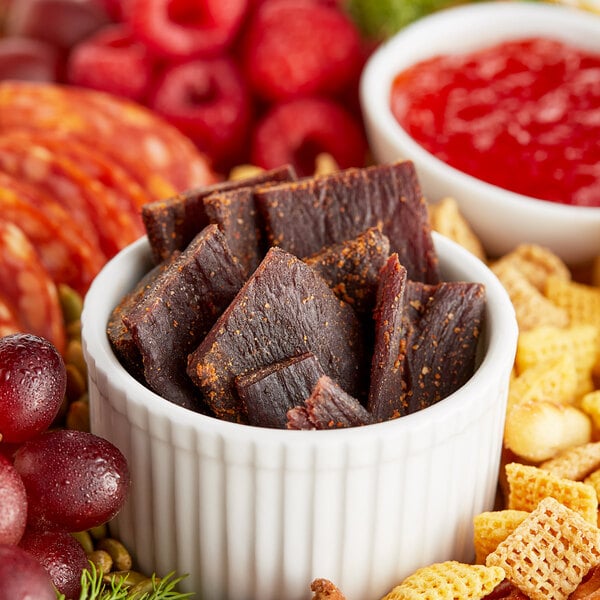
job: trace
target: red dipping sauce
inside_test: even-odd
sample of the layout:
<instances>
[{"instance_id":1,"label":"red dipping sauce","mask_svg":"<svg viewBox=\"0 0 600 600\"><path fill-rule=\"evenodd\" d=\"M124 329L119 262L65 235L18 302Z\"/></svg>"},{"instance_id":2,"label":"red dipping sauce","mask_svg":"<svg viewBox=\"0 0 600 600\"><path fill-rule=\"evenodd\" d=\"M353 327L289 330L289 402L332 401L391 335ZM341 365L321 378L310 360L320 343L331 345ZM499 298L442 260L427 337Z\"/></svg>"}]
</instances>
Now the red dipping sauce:
<instances>
[{"instance_id":1,"label":"red dipping sauce","mask_svg":"<svg viewBox=\"0 0 600 600\"><path fill-rule=\"evenodd\" d=\"M392 112L403 128L422 146L441 160L464 172L487 182L527 196L565 204L600 207L600 56L550 39L532 38L504 43L465 55L443 55L421 62L398 74L393 84L391 99Z\"/></svg>"}]
</instances>

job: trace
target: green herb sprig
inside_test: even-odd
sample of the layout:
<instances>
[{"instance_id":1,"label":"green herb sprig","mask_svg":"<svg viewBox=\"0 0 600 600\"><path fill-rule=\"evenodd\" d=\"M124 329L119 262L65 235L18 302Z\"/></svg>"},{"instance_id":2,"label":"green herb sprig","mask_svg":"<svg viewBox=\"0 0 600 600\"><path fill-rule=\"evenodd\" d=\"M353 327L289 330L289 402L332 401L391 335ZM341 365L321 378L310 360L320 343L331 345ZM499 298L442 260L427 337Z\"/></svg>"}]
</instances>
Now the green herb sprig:
<instances>
[{"instance_id":1,"label":"green herb sprig","mask_svg":"<svg viewBox=\"0 0 600 600\"><path fill-rule=\"evenodd\" d=\"M112 576L106 582L102 573L96 569L95 565L90 562L90 568L83 571L81 579L81 586L82 590L78 600L188 600L193 597L193 593L181 593L176 590L177 586L185 577L175 577L175 573L170 573L160 579L153 574L151 581L151 590L142 592L136 590L127 583L127 575L119 576ZM57 591L57 600L66 600L65 596Z\"/></svg>"}]
</instances>

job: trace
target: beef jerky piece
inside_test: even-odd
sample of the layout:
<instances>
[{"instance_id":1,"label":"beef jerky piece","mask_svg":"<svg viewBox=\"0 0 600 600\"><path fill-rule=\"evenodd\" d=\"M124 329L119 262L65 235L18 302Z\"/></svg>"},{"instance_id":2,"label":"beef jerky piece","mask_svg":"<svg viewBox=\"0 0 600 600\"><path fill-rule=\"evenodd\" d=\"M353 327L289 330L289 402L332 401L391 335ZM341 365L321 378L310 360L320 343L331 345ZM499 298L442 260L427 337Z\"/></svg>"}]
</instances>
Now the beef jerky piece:
<instances>
[{"instance_id":1,"label":"beef jerky piece","mask_svg":"<svg viewBox=\"0 0 600 600\"><path fill-rule=\"evenodd\" d=\"M312 424L314 429L322 430L327 429L336 429L370 424L374 422L372 415L363 407L359 401L348 394L334 381L330 377L322 376L317 382L310 395L305 402L305 408L308 421ZM291 413L288 423L288 428L293 429L302 424L303 415Z\"/></svg>"},{"instance_id":2,"label":"beef jerky piece","mask_svg":"<svg viewBox=\"0 0 600 600\"><path fill-rule=\"evenodd\" d=\"M267 366L235 378L236 389L241 400L244 404L249 425L277 428L286 428L288 410L302 403L310 396L311 392L318 380L323 374L323 370L314 354L309 352Z\"/></svg>"},{"instance_id":3,"label":"beef jerky piece","mask_svg":"<svg viewBox=\"0 0 600 600\"><path fill-rule=\"evenodd\" d=\"M390 257L381 271L374 312L375 336L372 358L369 397L367 407L377 421L385 421L400 416L398 405L402 375L402 358L405 354L406 336L402 319L407 279L406 269L399 263L398 256L394 253Z\"/></svg>"},{"instance_id":4,"label":"beef jerky piece","mask_svg":"<svg viewBox=\"0 0 600 600\"><path fill-rule=\"evenodd\" d=\"M316 428L314 424L310 420L307 409L305 405L302 405L291 408L287 413L286 428L290 430L315 430Z\"/></svg>"},{"instance_id":5,"label":"beef jerky piece","mask_svg":"<svg viewBox=\"0 0 600 600\"><path fill-rule=\"evenodd\" d=\"M375 298L379 280L379 273L389 256L389 240L378 228L372 227L355 238L327 247L321 251L305 259L305 262L315 269L327 282L339 298L351 305L359 315L371 314L375 303Z\"/></svg>"},{"instance_id":6,"label":"beef jerky piece","mask_svg":"<svg viewBox=\"0 0 600 600\"><path fill-rule=\"evenodd\" d=\"M402 401L402 405L407 407L409 413L425 408L448 396L466 383L475 371L477 347L484 316L485 302L485 287L481 283L458 282L443 282L434 286L408 281L404 316L409 324L407 328L410 341L407 345L406 365Z\"/></svg>"},{"instance_id":7,"label":"beef jerky piece","mask_svg":"<svg viewBox=\"0 0 600 600\"><path fill-rule=\"evenodd\" d=\"M216 225L210 225L197 235L184 251L161 273L140 302L122 317L142 355L145 379L151 389L170 401L195 410L204 411L198 392L186 374L187 356L199 343L242 286L245 279L238 263L229 251L224 235Z\"/></svg>"},{"instance_id":8,"label":"beef jerky piece","mask_svg":"<svg viewBox=\"0 0 600 600\"><path fill-rule=\"evenodd\" d=\"M422 196L413 163L406 161L390 165L380 165L362 169L349 169L322 176L256 189L256 204L264 220L268 242L303 258L318 252L327 246L353 238L369 228L379 226L389 239L390 251L398 253L400 261L407 269L410 279L431 283L439 283L438 260L433 243L425 200Z\"/></svg>"},{"instance_id":9,"label":"beef jerky piece","mask_svg":"<svg viewBox=\"0 0 600 600\"><path fill-rule=\"evenodd\" d=\"M151 202L142 207L142 218L149 240L154 260L158 263L166 259L175 250L183 250L194 237L209 223L209 219L204 208L204 199L209 195L217 191L221 192L263 184L273 181L284 181L295 180L296 176L291 166L283 166L245 179L225 181L190 190L167 199Z\"/></svg>"},{"instance_id":10,"label":"beef jerky piece","mask_svg":"<svg viewBox=\"0 0 600 600\"><path fill-rule=\"evenodd\" d=\"M157 265L142 277L133 289L125 295L111 313L107 326L107 335L112 348L118 360L129 373L142 383L146 383L144 378L142 356L128 329L123 322L122 315L133 309L137 303L141 301L155 283L158 277L166 268L171 260ZM172 256L173 260L181 253L177 252Z\"/></svg>"},{"instance_id":11,"label":"beef jerky piece","mask_svg":"<svg viewBox=\"0 0 600 600\"><path fill-rule=\"evenodd\" d=\"M237 257L248 276L254 271L264 256L262 249L262 235L254 200L253 188L249 187L244 187L236 190L214 193L204 198L204 208L210 222L218 225L225 235L233 255Z\"/></svg>"},{"instance_id":12,"label":"beef jerky piece","mask_svg":"<svg viewBox=\"0 0 600 600\"><path fill-rule=\"evenodd\" d=\"M188 373L203 394L205 400L217 416L230 421L247 422L247 416L235 389L235 378L297 354L313 352L325 373L337 379L343 388L356 397L361 393L363 350L358 319L351 307L339 300L323 279L310 267L294 256L278 248L271 248L259 266L195 351L189 356Z\"/></svg>"},{"instance_id":13,"label":"beef jerky piece","mask_svg":"<svg viewBox=\"0 0 600 600\"><path fill-rule=\"evenodd\" d=\"M412 413L432 405L456 391L472 376L475 369L477 345L485 309L485 289L482 284L463 282L444 282L434 285L407 281L403 302L378 309L381 315L390 314L396 326L399 321L397 311L401 311L400 322L400 341L378 346L375 354L380 362L397 365L386 377L382 386L376 387L377 379L372 380L368 407L379 421ZM385 339L385 333L377 333L379 340ZM387 298L388 303L396 298L391 294ZM382 318L377 326L382 327L385 322Z\"/></svg>"}]
</instances>

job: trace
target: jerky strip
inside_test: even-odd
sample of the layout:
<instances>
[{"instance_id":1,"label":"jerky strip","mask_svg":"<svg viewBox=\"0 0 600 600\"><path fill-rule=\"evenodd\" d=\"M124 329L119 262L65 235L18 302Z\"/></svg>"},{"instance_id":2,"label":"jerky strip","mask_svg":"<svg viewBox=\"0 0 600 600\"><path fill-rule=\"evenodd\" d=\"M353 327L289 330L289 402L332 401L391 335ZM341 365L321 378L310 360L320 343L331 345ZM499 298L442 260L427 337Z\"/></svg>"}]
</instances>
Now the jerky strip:
<instances>
[{"instance_id":1,"label":"jerky strip","mask_svg":"<svg viewBox=\"0 0 600 600\"><path fill-rule=\"evenodd\" d=\"M155 262L159 263L166 259L176 250L183 250L188 244L203 228L209 224L209 219L204 207L204 198L217 191L225 191L262 184L273 181L289 181L297 178L291 166L283 166L245 179L225 181L191 190L167 199L151 202L142 207L141 215L148 237Z\"/></svg>"},{"instance_id":2,"label":"jerky strip","mask_svg":"<svg viewBox=\"0 0 600 600\"><path fill-rule=\"evenodd\" d=\"M152 390L173 402L192 409L203 411L198 392L186 374L187 356L198 344L244 283L244 277L239 265L230 252L223 234L216 225L208 225L188 246L159 276L155 283L138 303L122 317L142 355L145 379Z\"/></svg>"},{"instance_id":3,"label":"jerky strip","mask_svg":"<svg viewBox=\"0 0 600 600\"><path fill-rule=\"evenodd\" d=\"M444 282L432 285L409 281L403 284L397 263L391 259L383 272L376 314L376 342L373 360L368 408L379 422L412 413L432 405L451 394L464 384L474 374L477 345L485 308L485 290L482 284L462 282Z\"/></svg>"},{"instance_id":4,"label":"jerky strip","mask_svg":"<svg viewBox=\"0 0 600 600\"><path fill-rule=\"evenodd\" d=\"M253 188L245 187L230 191L213 193L204 198L204 207L208 218L211 223L216 223L226 236L230 248L234 256L238 258L247 275L252 273L263 258L262 245L262 235L257 212L254 201Z\"/></svg>"},{"instance_id":5,"label":"jerky strip","mask_svg":"<svg viewBox=\"0 0 600 600\"><path fill-rule=\"evenodd\" d=\"M146 383L144 378L142 356L128 329L123 322L122 316L132 309L154 285L158 277L166 268L170 261L166 261L151 269L136 285L132 291L125 295L111 313L107 326L107 335L114 353L119 361L129 373L142 383ZM176 252L172 258L176 258L180 253Z\"/></svg>"},{"instance_id":6,"label":"jerky strip","mask_svg":"<svg viewBox=\"0 0 600 600\"><path fill-rule=\"evenodd\" d=\"M235 389L235 378L300 353L313 351L325 373L337 379L345 390L358 397L361 388L363 353L359 322L353 310L346 304L338 300L322 278L307 265L294 256L278 248L271 248L259 266L199 346L190 356L188 367L189 375L202 392L205 400L217 416L230 421L247 422L247 415Z\"/></svg>"},{"instance_id":7,"label":"jerky strip","mask_svg":"<svg viewBox=\"0 0 600 600\"><path fill-rule=\"evenodd\" d=\"M317 359L313 353L304 354L282 361L237 377L235 380L236 388L240 398L244 404L249 425L277 428L286 428L288 410L304 402L309 396L323 371Z\"/></svg>"},{"instance_id":8,"label":"jerky strip","mask_svg":"<svg viewBox=\"0 0 600 600\"><path fill-rule=\"evenodd\" d=\"M306 417L313 429L336 429L366 425L374 422L372 415L363 407L359 401L348 394L334 381L326 376L320 377L311 394L305 402L305 413L289 411L288 429L297 429L299 424L303 429L307 423L302 420Z\"/></svg>"},{"instance_id":9,"label":"jerky strip","mask_svg":"<svg viewBox=\"0 0 600 600\"><path fill-rule=\"evenodd\" d=\"M370 228L379 226L389 239L391 252L398 253L401 264L407 268L409 278L429 283L439 283L438 259L433 243L425 200L422 196L413 163L406 161L390 165L379 165L363 169L349 169L318 177L274 185L255 190L257 206L263 217L269 244L278 246L300 257L308 257L329 245L353 238Z\"/></svg>"},{"instance_id":10,"label":"jerky strip","mask_svg":"<svg viewBox=\"0 0 600 600\"><path fill-rule=\"evenodd\" d=\"M434 404L460 388L473 374L475 369L477 345L484 315L485 301L485 289L482 284L462 282L443 282L435 286L414 282L408 282L404 317L410 322L407 328L409 339L407 345L401 403L408 414Z\"/></svg>"},{"instance_id":11,"label":"jerky strip","mask_svg":"<svg viewBox=\"0 0 600 600\"><path fill-rule=\"evenodd\" d=\"M398 402L402 377L402 361L406 351L406 334L402 319L407 278L406 269L399 263L398 256L394 252L381 270L374 315L375 329L375 338L372 358L369 396L367 407L377 421L385 421L400 416Z\"/></svg>"},{"instance_id":12,"label":"jerky strip","mask_svg":"<svg viewBox=\"0 0 600 600\"><path fill-rule=\"evenodd\" d=\"M310 257L306 258L305 262L315 269L327 282L339 298L351 305L358 314L371 314L374 306L379 279L379 273L389 256L389 241L379 228L373 227L360 234L355 238L327 247Z\"/></svg>"}]
</instances>

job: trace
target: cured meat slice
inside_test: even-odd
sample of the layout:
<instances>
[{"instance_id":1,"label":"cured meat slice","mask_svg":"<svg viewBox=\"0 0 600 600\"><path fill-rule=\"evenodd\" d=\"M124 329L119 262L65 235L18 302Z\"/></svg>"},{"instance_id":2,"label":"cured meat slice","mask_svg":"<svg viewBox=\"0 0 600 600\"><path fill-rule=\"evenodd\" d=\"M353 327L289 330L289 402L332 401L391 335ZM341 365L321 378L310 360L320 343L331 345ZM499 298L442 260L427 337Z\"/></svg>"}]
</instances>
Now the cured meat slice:
<instances>
[{"instance_id":1,"label":"cured meat slice","mask_svg":"<svg viewBox=\"0 0 600 600\"><path fill-rule=\"evenodd\" d=\"M204 206L204 199L215 192L223 192L263 184L274 181L287 181L297 179L291 166L284 166L244 179L230 180L189 190L178 195L147 204L142 210L142 217L146 230L155 262L160 262L167 259L174 250L183 250L195 235L210 222Z\"/></svg>"},{"instance_id":2,"label":"cured meat slice","mask_svg":"<svg viewBox=\"0 0 600 600\"><path fill-rule=\"evenodd\" d=\"M13 314L19 316L19 325L27 332L43 337L53 343L59 352L64 352L66 340L64 321L56 287L39 259L34 247L18 226L0 219L0 288L3 299Z\"/></svg>"},{"instance_id":3,"label":"cured meat slice","mask_svg":"<svg viewBox=\"0 0 600 600\"><path fill-rule=\"evenodd\" d=\"M166 267L143 293L143 298L130 309L123 313L122 318L142 356L145 380L150 388L165 398L180 405L202 412L207 412L199 398L199 393L186 374L187 358L189 353L196 348L221 313L229 304L245 281L241 268L228 249L225 237L216 225L210 225L199 233L183 252Z\"/></svg>"},{"instance_id":4,"label":"cured meat slice","mask_svg":"<svg viewBox=\"0 0 600 600\"><path fill-rule=\"evenodd\" d=\"M19 323L18 318L11 306L0 293L0 338L11 334L23 331L23 327Z\"/></svg>"},{"instance_id":5,"label":"cured meat slice","mask_svg":"<svg viewBox=\"0 0 600 600\"><path fill-rule=\"evenodd\" d=\"M235 378L297 354L312 352L317 358L325 374L335 378L348 393L358 397L361 391L362 369L364 362L363 348L358 318L349 305L340 301L326 283L314 270L294 256L278 248L271 248L259 266L195 351L189 356L188 373L203 395L216 416L230 421L247 422L248 418L235 388Z\"/></svg>"},{"instance_id":6,"label":"cured meat slice","mask_svg":"<svg viewBox=\"0 0 600 600\"><path fill-rule=\"evenodd\" d=\"M201 154L189 139L150 110L125 99L94 90L43 83L19 81L5 81L0 84L0 132L12 129L22 129L28 131L53 130L98 149L124 167L156 199L170 196L187 189L215 181L215 177L205 156Z\"/></svg>"},{"instance_id":7,"label":"cured meat slice","mask_svg":"<svg viewBox=\"0 0 600 600\"><path fill-rule=\"evenodd\" d=\"M114 192L118 200L121 210L132 213L139 222L140 234L144 233L140 215L141 207L153 199L150 195L119 163L96 148L79 140L71 138L56 130L27 132L19 130L10 133L11 136L20 136L25 143L35 143L46 148L56 155L64 157L71 161L88 177L99 182Z\"/></svg>"},{"instance_id":8,"label":"cured meat slice","mask_svg":"<svg viewBox=\"0 0 600 600\"><path fill-rule=\"evenodd\" d=\"M375 304L375 298L379 280L379 273L389 256L389 240L378 228L374 227L354 238L325 248L321 251L305 259L305 262L315 269L322 276L338 297L352 306L360 315L371 314Z\"/></svg>"},{"instance_id":9,"label":"cured meat slice","mask_svg":"<svg viewBox=\"0 0 600 600\"><path fill-rule=\"evenodd\" d=\"M140 227L130 212L122 212L113 192L97 181L92 180L71 161L64 157L58 156L42 146L34 143L24 144L20 136L0 135L0 170L38 187L61 204L84 229L88 236L99 245L106 257L110 257L140 236Z\"/></svg>"},{"instance_id":10,"label":"cured meat slice","mask_svg":"<svg viewBox=\"0 0 600 600\"><path fill-rule=\"evenodd\" d=\"M299 257L307 257L332 244L353 238L369 228L379 226L390 241L390 251L398 254L401 262L407 269L410 279L436 284L440 280L437 256L434 248L425 200L422 196L413 163L408 160L391 165L379 165L363 169L349 169L322 176L272 186L256 191L257 206L264 219L268 242L278 246Z\"/></svg>"},{"instance_id":11,"label":"cured meat slice","mask_svg":"<svg viewBox=\"0 0 600 600\"><path fill-rule=\"evenodd\" d=\"M292 409L288 413L287 429L335 429L367 425L374 422L372 415L365 409L359 401L348 394L334 381L326 376L322 376L318 380L310 395L305 401L305 405Z\"/></svg>"},{"instance_id":12,"label":"cured meat slice","mask_svg":"<svg viewBox=\"0 0 600 600\"><path fill-rule=\"evenodd\" d=\"M405 280L396 257L392 256L382 273L381 284L375 316L376 334L368 409L380 421L412 413L432 405L448 396L464 384L474 374L478 340L484 318L485 290L483 284L466 282L443 282L433 285Z\"/></svg>"},{"instance_id":13,"label":"cured meat slice","mask_svg":"<svg viewBox=\"0 0 600 600\"><path fill-rule=\"evenodd\" d=\"M240 398L244 405L249 425L277 428L286 428L288 410L304 402L310 395L312 390L319 379L324 373L315 355L309 352L264 367L235 378L235 386Z\"/></svg>"},{"instance_id":14,"label":"cured meat slice","mask_svg":"<svg viewBox=\"0 0 600 600\"><path fill-rule=\"evenodd\" d=\"M40 260L55 283L63 283L76 290L81 296L85 294L91 282L104 263L104 257L81 232L81 228L64 209L49 197L45 197L34 188L23 183L0 171L0 212L2 219L12 222L20 227L36 249Z\"/></svg>"}]
</instances>

